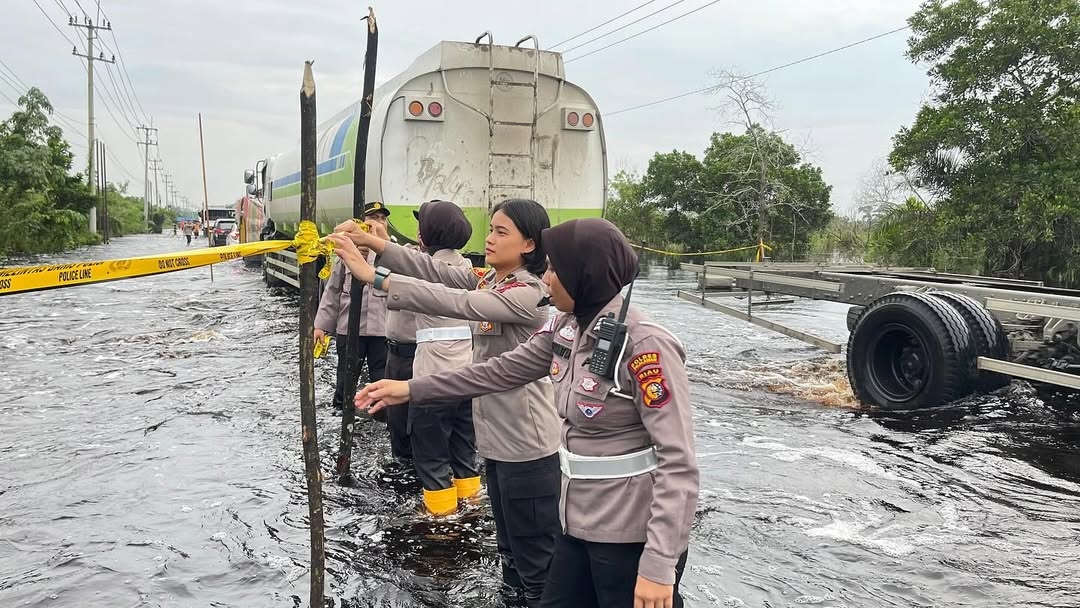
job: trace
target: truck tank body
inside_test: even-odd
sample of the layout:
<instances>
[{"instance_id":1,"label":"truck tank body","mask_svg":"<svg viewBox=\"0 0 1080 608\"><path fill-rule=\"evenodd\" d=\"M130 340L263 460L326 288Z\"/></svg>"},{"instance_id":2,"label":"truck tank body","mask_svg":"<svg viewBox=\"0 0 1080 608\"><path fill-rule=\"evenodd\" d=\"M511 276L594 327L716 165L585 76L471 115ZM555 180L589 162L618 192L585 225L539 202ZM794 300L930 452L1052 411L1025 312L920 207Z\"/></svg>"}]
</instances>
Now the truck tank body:
<instances>
[{"instance_id":1,"label":"truck tank body","mask_svg":"<svg viewBox=\"0 0 1080 608\"><path fill-rule=\"evenodd\" d=\"M382 202L390 209L393 230L408 239L415 239L418 225L411 211L432 198L453 201L464 209L475 229L464 253L482 252L491 208L503 198L533 198L547 208L553 224L573 218L603 216L606 190L606 151L602 125L595 103L582 88L565 81L562 56L556 53L496 45L442 42L416 60L409 69L376 89L368 146L366 200ZM352 215L354 159L359 106L357 102L324 122L319 128L317 156L318 206L317 220L321 234ZM295 232L299 217L299 149L267 160L264 203L277 231L287 235Z\"/></svg>"}]
</instances>

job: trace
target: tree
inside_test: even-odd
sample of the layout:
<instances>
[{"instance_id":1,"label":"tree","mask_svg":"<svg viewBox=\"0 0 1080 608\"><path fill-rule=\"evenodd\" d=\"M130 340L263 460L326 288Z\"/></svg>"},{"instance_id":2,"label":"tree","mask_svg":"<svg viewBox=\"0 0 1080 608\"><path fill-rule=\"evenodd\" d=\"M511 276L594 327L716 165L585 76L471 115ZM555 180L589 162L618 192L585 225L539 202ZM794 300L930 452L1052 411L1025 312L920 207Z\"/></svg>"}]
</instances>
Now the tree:
<instances>
[{"instance_id":1,"label":"tree","mask_svg":"<svg viewBox=\"0 0 1080 608\"><path fill-rule=\"evenodd\" d=\"M83 214L93 203L93 197L79 179L68 175L72 161L72 155L60 129L48 121L53 108L40 89L32 88L18 100L19 107L0 127L0 254L56 251L91 242L96 238L86 231L86 218Z\"/></svg>"},{"instance_id":2,"label":"tree","mask_svg":"<svg viewBox=\"0 0 1080 608\"><path fill-rule=\"evenodd\" d=\"M645 200L642 180L635 174L621 169L611 180L605 217L616 225L632 242L653 247L664 246L663 229L663 217L658 207Z\"/></svg>"},{"instance_id":3,"label":"tree","mask_svg":"<svg viewBox=\"0 0 1080 608\"><path fill-rule=\"evenodd\" d=\"M1077 283L1080 271L1080 91L1080 4L1075 0L928 0L909 21L913 32L906 55L914 62L927 63L936 95L920 109L912 125L899 130L889 162L898 170L913 173L919 186L935 195L934 220L937 235L968 250L981 252L978 270L988 273Z\"/></svg>"},{"instance_id":4,"label":"tree","mask_svg":"<svg viewBox=\"0 0 1080 608\"><path fill-rule=\"evenodd\" d=\"M723 94L724 100L718 109L743 135L713 135L704 160L707 177L703 180L707 199L703 214L719 213L741 243L774 242L781 247L772 254L793 259L797 252L804 255L810 232L824 226L832 216L829 201L830 187L823 182L820 169L802 162L802 154L772 127L772 116L776 106L761 81L727 69L714 74L722 82L713 92Z\"/></svg>"}]
</instances>

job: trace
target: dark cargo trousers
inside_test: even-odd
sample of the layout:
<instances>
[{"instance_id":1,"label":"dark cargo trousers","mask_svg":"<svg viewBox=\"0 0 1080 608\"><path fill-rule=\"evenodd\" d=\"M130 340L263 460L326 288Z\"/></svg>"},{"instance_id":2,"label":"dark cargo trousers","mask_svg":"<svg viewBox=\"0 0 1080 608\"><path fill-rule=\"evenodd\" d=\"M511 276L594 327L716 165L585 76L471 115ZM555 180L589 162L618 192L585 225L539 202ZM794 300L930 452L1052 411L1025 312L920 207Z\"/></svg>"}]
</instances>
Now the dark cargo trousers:
<instances>
[{"instance_id":1,"label":"dark cargo trousers","mask_svg":"<svg viewBox=\"0 0 1080 608\"><path fill-rule=\"evenodd\" d=\"M478 476L475 436L472 417L472 400L466 400L452 404L411 404L408 413L408 432L417 476L424 489L431 491L447 489L453 486L453 479L464 479Z\"/></svg>"},{"instance_id":2,"label":"dark cargo trousers","mask_svg":"<svg viewBox=\"0 0 1080 608\"><path fill-rule=\"evenodd\" d=\"M557 453L540 459L522 462L508 462L485 459L488 492L496 525L497 547L501 559L504 582L512 588L523 589L526 601L531 608L538 605L543 592L556 540L561 531L559 512L559 496L561 489L561 476L558 457Z\"/></svg>"},{"instance_id":3,"label":"dark cargo trousers","mask_svg":"<svg viewBox=\"0 0 1080 608\"><path fill-rule=\"evenodd\" d=\"M373 382L383 379L387 361L387 348L384 338L373 336L359 336L356 348L352 358L352 377L359 381L363 362L367 361L369 372L369 381ZM346 374L348 370L346 352L346 345L347 335L335 335L335 346L337 354L337 376L334 395L332 404L335 409L342 410L346 384Z\"/></svg>"},{"instance_id":4,"label":"dark cargo trousers","mask_svg":"<svg viewBox=\"0 0 1080 608\"><path fill-rule=\"evenodd\" d=\"M618 606L632 607L640 557L644 549L644 543L602 543L586 541L560 533L556 546L541 604L541 608L604 608ZM672 608L681 608L684 604L679 591L679 587L687 559L687 552L684 552L676 565Z\"/></svg>"},{"instance_id":5,"label":"dark cargo trousers","mask_svg":"<svg viewBox=\"0 0 1080 608\"><path fill-rule=\"evenodd\" d=\"M408 429L410 403L385 408L387 425L389 430L392 456L398 459L413 459L413 454ZM412 378L413 366L413 356L415 352L415 344L408 348L404 345L398 345L391 343L387 357L385 378L392 380L408 380Z\"/></svg>"}]
</instances>

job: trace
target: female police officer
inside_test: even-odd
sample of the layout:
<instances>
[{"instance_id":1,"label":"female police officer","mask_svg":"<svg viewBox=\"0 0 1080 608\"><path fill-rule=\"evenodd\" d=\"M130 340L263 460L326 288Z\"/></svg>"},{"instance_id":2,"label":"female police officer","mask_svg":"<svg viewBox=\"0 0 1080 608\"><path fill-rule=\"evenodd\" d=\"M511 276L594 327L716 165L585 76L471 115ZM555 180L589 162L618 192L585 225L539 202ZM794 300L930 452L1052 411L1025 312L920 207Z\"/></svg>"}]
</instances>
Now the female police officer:
<instances>
[{"instance_id":1,"label":"female police officer","mask_svg":"<svg viewBox=\"0 0 1080 608\"><path fill-rule=\"evenodd\" d=\"M372 283L377 290L386 291L389 310L401 309L471 320L474 361L479 363L513 350L541 328L547 318L547 309L536 304L546 293L539 277L547 267L541 235L551 224L546 211L538 202L524 199L507 199L494 207L485 244L485 259L491 269L480 278L471 271L447 265L362 231L349 221L336 228L353 239L331 235L339 246L341 255L359 279ZM552 385L547 380L513 384L507 388L479 391L472 405L476 444L480 455L484 458L504 582L531 607L539 604L559 530L559 420L552 402ZM353 243L379 252L380 269L372 268L358 253ZM479 478L456 484L462 499L479 490ZM449 400L471 399L474 395L448 395ZM417 402L437 403L448 399L426 399Z\"/></svg>"},{"instance_id":2,"label":"female police officer","mask_svg":"<svg viewBox=\"0 0 1080 608\"><path fill-rule=\"evenodd\" d=\"M648 321L636 307L625 307L619 291L637 275L637 257L617 227L602 219L573 220L544 231L543 237L551 266L544 278L552 303L562 314L552 318L531 340L507 354L478 365L407 382L379 381L364 388L357 396L357 406L376 410L411 398L425 401L485 394L550 376L556 387L556 405L563 422L561 450L563 533L558 540L541 605L549 608L571 606L661 608L683 605L678 590L698 497L698 472L694 450L688 385L681 343L663 328ZM619 340L618 324L613 315L625 316L626 340Z\"/></svg>"}]
</instances>

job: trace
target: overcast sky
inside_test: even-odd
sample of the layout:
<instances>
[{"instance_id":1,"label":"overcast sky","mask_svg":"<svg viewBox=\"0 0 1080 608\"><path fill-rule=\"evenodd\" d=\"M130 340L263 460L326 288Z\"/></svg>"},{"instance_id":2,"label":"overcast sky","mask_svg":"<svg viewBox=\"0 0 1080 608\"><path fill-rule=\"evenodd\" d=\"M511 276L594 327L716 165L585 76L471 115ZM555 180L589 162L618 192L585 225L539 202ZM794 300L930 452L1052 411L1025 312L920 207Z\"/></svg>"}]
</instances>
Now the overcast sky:
<instances>
[{"instance_id":1,"label":"overcast sky","mask_svg":"<svg viewBox=\"0 0 1080 608\"><path fill-rule=\"evenodd\" d=\"M120 92L121 66L98 65L97 129L118 162L110 160L110 181L129 180L131 193L142 193L143 160L133 128L151 118L159 130L160 154L179 191L200 207L203 199L197 115L203 116L210 204L228 204L242 194L242 172L257 160L293 147L298 139L298 95L304 59L314 59L320 118L326 118L360 97L365 34L366 3L330 0L103 0L101 6L114 31L101 33L109 55L119 49L137 99ZM567 77L593 94L603 114L698 89L716 82L711 73L724 67L753 73L904 26L919 0L720 0L686 17L567 65ZM895 131L911 121L929 91L924 69L903 58L908 32L903 32L767 75L764 82L779 105L774 121L790 140L807 144L833 190L833 207L844 210L873 161L888 154ZM641 4L645 0L549 0L542 2L516 0L396 0L374 4L380 24L379 84L387 80L440 40L470 40L491 29L497 43L510 44L532 32L546 48ZM85 31L69 27L66 10L78 11L75 0L36 0L5 0L0 27L0 60L28 85L40 87L63 115L79 126L79 133L67 132L81 168L86 154L86 71L82 61L71 55L72 41L85 40ZM729 129L714 96L694 95L606 119L610 169L645 170L652 154L677 149L701 155L712 131ZM629 16L563 46L563 50L674 3L674 7L564 56L569 59L708 4L711 0L656 0ZM0 115L8 117L20 92L0 76ZM94 12L93 0L78 0L84 10Z\"/></svg>"}]
</instances>

